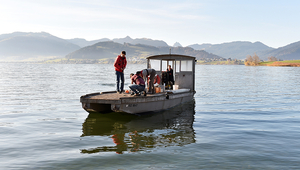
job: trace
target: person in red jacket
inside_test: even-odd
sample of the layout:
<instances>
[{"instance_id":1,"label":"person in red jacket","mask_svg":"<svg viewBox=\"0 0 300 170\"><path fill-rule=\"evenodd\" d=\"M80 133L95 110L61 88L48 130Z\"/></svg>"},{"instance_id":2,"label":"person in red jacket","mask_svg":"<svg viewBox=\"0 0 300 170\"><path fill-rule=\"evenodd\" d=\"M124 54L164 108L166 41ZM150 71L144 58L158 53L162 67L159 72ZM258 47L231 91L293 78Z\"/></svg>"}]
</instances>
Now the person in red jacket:
<instances>
[{"instance_id":1,"label":"person in red jacket","mask_svg":"<svg viewBox=\"0 0 300 170\"><path fill-rule=\"evenodd\" d=\"M116 81L117 85L116 87L116 91L121 94L123 92L124 86L124 69L125 69L127 64L126 57L125 58L126 52L124 51L122 51L120 55L118 55L114 63L114 65L116 73ZM119 86L120 82L120 78L121 80L121 87Z\"/></svg>"}]
</instances>

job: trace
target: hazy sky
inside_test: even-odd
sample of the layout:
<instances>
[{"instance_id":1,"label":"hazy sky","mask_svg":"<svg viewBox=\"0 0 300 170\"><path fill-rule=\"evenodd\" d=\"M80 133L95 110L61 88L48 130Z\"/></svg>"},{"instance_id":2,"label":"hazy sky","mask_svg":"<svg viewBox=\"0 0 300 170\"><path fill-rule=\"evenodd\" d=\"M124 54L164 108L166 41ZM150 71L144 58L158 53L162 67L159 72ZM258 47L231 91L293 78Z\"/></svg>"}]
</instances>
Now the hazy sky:
<instances>
[{"instance_id":1,"label":"hazy sky","mask_svg":"<svg viewBox=\"0 0 300 170\"><path fill-rule=\"evenodd\" d=\"M226 42L239 41L249 41L254 42L259 41L269 46L276 48L295 42L300 41L300 0L189 0L185 1L167 0L115 0L8 0L0 0L0 34L12 33L16 31L27 32L39 32L43 31L59 37L67 39L74 38L84 38L88 40L93 40L103 38L122 38L128 35L132 38L148 38L166 41L169 45L173 45L176 41L185 46L197 43L199 44L206 43L218 44Z\"/></svg>"}]
</instances>

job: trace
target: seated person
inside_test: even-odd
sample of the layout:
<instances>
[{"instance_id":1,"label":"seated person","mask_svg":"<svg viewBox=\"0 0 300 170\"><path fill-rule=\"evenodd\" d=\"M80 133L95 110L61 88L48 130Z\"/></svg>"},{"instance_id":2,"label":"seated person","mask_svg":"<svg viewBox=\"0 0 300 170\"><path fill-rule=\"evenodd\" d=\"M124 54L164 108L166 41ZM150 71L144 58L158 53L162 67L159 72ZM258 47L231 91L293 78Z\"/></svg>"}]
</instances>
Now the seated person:
<instances>
[{"instance_id":1,"label":"seated person","mask_svg":"<svg viewBox=\"0 0 300 170\"><path fill-rule=\"evenodd\" d=\"M136 74L131 73L130 75L131 81L132 86L131 84L129 87L131 89L132 93L132 95L140 96L142 91L143 93L144 91L144 95L146 95L145 88L145 83L142 77L141 76L141 72L139 71L137 72L136 73ZM136 84L133 84L134 83Z\"/></svg>"}]
</instances>

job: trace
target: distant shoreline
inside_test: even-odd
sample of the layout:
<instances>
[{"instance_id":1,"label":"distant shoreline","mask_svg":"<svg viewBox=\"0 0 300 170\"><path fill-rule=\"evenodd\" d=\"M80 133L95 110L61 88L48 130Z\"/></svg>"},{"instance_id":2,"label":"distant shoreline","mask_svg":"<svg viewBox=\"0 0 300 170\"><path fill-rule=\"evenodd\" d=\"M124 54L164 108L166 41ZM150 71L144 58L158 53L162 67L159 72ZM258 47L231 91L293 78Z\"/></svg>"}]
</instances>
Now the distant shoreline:
<instances>
[{"instance_id":1,"label":"distant shoreline","mask_svg":"<svg viewBox=\"0 0 300 170\"><path fill-rule=\"evenodd\" d=\"M197 61L197 63L195 64L200 65L244 65L244 62L240 60L229 60L224 61L209 61L211 62Z\"/></svg>"},{"instance_id":2,"label":"distant shoreline","mask_svg":"<svg viewBox=\"0 0 300 170\"><path fill-rule=\"evenodd\" d=\"M112 64L114 63L114 59L74 59L60 58L58 59L54 59L39 61L0 61L0 63L26 63L45 64ZM230 61L226 60L227 61L208 61L198 60L196 64L199 65L244 65L244 62L240 60L234 60ZM127 60L127 63L130 64L147 64L146 59L142 59L138 60Z\"/></svg>"},{"instance_id":3,"label":"distant shoreline","mask_svg":"<svg viewBox=\"0 0 300 170\"><path fill-rule=\"evenodd\" d=\"M284 61L273 61L263 62L259 63L259 66L274 66L289 67L300 67L300 60L286 60Z\"/></svg>"},{"instance_id":4,"label":"distant shoreline","mask_svg":"<svg viewBox=\"0 0 300 170\"><path fill-rule=\"evenodd\" d=\"M114 59L70 59L62 58L60 59L56 59L40 61L0 61L0 63L22 63L41 64L112 64L114 63ZM271 61L261 62L257 65L255 66L271 66L290 67L300 67L300 60L286 60L284 61ZM213 61L207 62L200 60L198 60L196 64L199 65L244 65L244 62L240 60L224 61ZM146 64L146 60L142 60L134 61L129 60L127 64Z\"/></svg>"}]
</instances>

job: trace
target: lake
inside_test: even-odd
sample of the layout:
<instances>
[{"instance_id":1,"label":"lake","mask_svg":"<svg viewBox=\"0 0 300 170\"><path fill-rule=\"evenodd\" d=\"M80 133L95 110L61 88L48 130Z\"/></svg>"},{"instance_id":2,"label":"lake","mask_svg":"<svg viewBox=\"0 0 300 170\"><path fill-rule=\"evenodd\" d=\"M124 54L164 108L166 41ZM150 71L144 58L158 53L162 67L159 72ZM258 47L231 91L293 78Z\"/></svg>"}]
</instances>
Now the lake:
<instances>
[{"instance_id":1,"label":"lake","mask_svg":"<svg viewBox=\"0 0 300 170\"><path fill-rule=\"evenodd\" d=\"M238 65L196 65L196 93L193 101L159 113L143 115L131 115L115 113L107 114L90 114L83 110L79 99L81 95L97 92L115 90L115 77L113 65L55 64L0 63L0 130L1 134L0 143L0 169L173 169L300 169L300 71L300 67L257 67ZM145 65L129 64L125 72L125 89L130 84L129 73L143 69Z\"/></svg>"}]
</instances>

